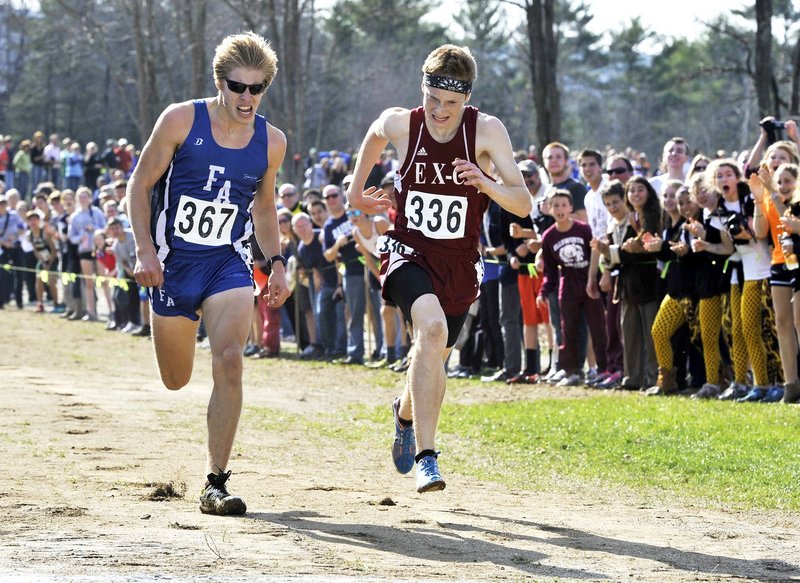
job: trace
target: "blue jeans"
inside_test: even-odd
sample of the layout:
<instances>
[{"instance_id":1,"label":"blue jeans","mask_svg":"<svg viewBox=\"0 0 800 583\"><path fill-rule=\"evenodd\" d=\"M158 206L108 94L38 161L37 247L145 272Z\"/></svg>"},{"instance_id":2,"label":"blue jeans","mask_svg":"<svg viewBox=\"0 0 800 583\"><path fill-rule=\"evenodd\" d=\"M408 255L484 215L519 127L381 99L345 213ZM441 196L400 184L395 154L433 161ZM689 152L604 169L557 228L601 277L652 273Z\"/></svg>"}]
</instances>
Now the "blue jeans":
<instances>
[{"instance_id":1,"label":"blue jeans","mask_svg":"<svg viewBox=\"0 0 800 583\"><path fill-rule=\"evenodd\" d=\"M49 171L45 166L35 164L32 166L31 187L32 192L40 182L49 181Z\"/></svg>"},{"instance_id":2,"label":"blue jeans","mask_svg":"<svg viewBox=\"0 0 800 583\"><path fill-rule=\"evenodd\" d=\"M20 195L23 200L27 200L30 198L29 187L29 181L30 177L28 173L24 172L18 171L15 176L16 187L20 193Z\"/></svg>"},{"instance_id":3,"label":"blue jeans","mask_svg":"<svg viewBox=\"0 0 800 583\"><path fill-rule=\"evenodd\" d=\"M335 287L323 286L317 293L317 310L319 325L319 340L324 347L327 355L340 354L344 352L344 347L340 345L340 334L337 334L339 327L339 322L344 322L344 306L342 301L336 302L333 299L333 295L336 290ZM343 339L341 343L344 344Z\"/></svg>"},{"instance_id":4,"label":"blue jeans","mask_svg":"<svg viewBox=\"0 0 800 583\"><path fill-rule=\"evenodd\" d=\"M344 275L344 286L345 296L349 312L349 319L347 323L347 331L348 335L347 348L347 355L353 358L363 360L364 354L364 319L366 304L365 284L363 275Z\"/></svg>"}]
</instances>

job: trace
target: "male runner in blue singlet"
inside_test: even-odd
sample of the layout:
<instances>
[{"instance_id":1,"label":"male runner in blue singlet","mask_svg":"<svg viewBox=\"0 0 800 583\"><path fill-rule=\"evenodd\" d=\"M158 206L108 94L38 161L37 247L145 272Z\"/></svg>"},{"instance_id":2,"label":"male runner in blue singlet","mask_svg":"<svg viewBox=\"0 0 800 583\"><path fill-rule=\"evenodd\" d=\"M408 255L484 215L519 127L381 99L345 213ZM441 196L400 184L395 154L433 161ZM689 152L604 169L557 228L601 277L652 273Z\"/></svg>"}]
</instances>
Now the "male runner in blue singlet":
<instances>
[{"instance_id":1,"label":"male runner in blue singlet","mask_svg":"<svg viewBox=\"0 0 800 583\"><path fill-rule=\"evenodd\" d=\"M529 214L532 201L514 158L508 133L501 121L467 105L478 70L469 48L444 45L431 52L422 67L423 106L413 109L387 108L371 126L361 146L348 198L352 206L374 215L395 206L398 214L394 227L378 240L377 248L382 254L381 276L384 298L400 307L406 320L412 324L415 339L405 392L393 404L396 436L392 452L397 471L407 474L417 462L417 492L441 490L446 486L438 468L435 433L445 389L444 361L454 345L471 304L477 299L483 271L478 249L482 218L491 198L518 217ZM364 188L370 169L390 141L403 161L395 179L393 192ZM497 183L488 175L493 164L501 181Z\"/></svg>"},{"instance_id":2,"label":"male runner in blue singlet","mask_svg":"<svg viewBox=\"0 0 800 583\"><path fill-rule=\"evenodd\" d=\"M285 135L255 112L277 69L277 58L265 39L250 32L226 37L216 49L213 63L216 97L170 105L159 118L128 184L130 214L136 245L135 281L150 288L154 347L161 378L167 389L176 390L186 385L191 377L200 313L203 318L211 346L213 386L207 413L208 436L207 481L200 500L201 512L220 515L245 514L246 506L242 498L228 494L225 484L231 472L226 470L242 406L242 353L251 323L254 290L247 241L253 230L272 268L266 295L269 306L278 308L290 294L284 274L285 260L281 255L274 194L276 175L287 149Z\"/></svg>"}]
</instances>

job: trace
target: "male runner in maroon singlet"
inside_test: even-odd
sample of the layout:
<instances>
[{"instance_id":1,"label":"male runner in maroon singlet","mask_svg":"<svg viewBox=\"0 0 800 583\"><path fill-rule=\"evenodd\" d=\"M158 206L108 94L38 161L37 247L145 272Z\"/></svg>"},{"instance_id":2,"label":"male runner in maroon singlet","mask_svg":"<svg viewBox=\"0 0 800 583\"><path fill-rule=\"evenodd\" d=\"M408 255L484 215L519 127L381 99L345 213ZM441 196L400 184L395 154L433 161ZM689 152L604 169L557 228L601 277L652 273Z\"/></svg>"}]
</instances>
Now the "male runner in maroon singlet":
<instances>
[{"instance_id":1,"label":"male runner in maroon singlet","mask_svg":"<svg viewBox=\"0 0 800 583\"><path fill-rule=\"evenodd\" d=\"M523 217L531 211L531 199L514 159L510 140L502 122L467 105L477 73L475 61L468 48L445 44L431 52L422 67L423 106L415 109L389 108L372 124L362 144L348 196L351 205L373 215L397 207L396 226L377 241L382 257L381 274L384 298L398 305L413 329L414 341L405 392L392 403L396 434L392 454L397 471L406 474L417 464L417 492L441 490L446 486L438 468L435 436L446 380L444 363L466 318L468 309L478 296L484 271L478 250L481 220L491 198L508 211ZM372 188L364 191L365 179L388 142L392 142L402 163L392 193ZM492 163L501 181L496 182L487 175Z\"/></svg>"}]
</instances>

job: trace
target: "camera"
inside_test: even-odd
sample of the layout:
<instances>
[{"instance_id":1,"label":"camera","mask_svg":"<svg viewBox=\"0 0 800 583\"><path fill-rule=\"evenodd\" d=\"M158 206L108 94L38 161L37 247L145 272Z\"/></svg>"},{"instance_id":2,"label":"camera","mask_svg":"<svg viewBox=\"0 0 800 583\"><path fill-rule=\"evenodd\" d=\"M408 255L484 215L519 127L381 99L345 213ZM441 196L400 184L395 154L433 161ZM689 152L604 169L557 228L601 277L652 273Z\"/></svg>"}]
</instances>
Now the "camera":
<instances>
[{"instance_id":1,"label":"camera","mask_svg":"<svg viewBox=\"0 0 800 583\"><path fill-rule=\"evenodd\" d=\"M749 232L749 227L746 219L741 213L732 213L724 219L723 223L729 233L733 238L739 235L744 231Z\"/></svg>"},{"instance_id":2,"label":"camera","mask_svg":"<svg viewBox=\"0 0 800 583\"><path fill-rule=\"evenodd\" d=\"M781 130L785 129L785 122L771 118L766 118L759 123L759 124L764 130L768 132L772 129L773 130Z\"/></svg>"},{"instance_id":3,"label":"camera","mask_svg":"<svg viewBox=\"0 0 800 583\"><path fill-rule=\"evenodd\" d=\"M771 118L765 118L758 124L763 128L767 135L767 141L769 145L783 139L783 131L785 128L785 122Z\"/></svg>"}]
</instances>

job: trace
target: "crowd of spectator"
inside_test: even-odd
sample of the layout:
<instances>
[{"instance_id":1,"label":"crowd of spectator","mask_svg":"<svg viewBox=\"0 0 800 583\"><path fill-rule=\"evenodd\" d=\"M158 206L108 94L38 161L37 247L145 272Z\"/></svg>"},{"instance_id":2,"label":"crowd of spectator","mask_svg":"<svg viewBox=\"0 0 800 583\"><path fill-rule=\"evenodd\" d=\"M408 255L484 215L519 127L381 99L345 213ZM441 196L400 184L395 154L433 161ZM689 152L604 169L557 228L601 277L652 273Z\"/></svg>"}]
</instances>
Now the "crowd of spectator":
<instances>
[{"instance_id":1,"label":"crowd of spectator","mask_svg":"<svg viewBox=\"0 0 800 583\"><path fill-rule=\"evenodd\" d=\"M515 153L534 205L529 217L519 218L491 203L484 218L481 250L485 269L480 298L471 308L447 376L513 384L587 385L601 389L641 390L644 394L790 403L800 400L797 333L800 329L800 283L795 247L800 241L800 158L796 123L780 124L769 118L762 121L758 143L738 154L693 152L684 138L669 138L656 168L644 153L610 148L573 150L559 141ZM125 210L125 182L136 162L136 151L125 139L107 141L103 152L92 142L85 145L38 132L17 145L7 136L0 152L0 178L5 178L0 197L0 308L12 302L23 309L25 293L37 312L51 311L73 320L98 321L98 298L107 306L106 329L150 336L147 295L132 279L136 250ZM286 257L292 296L281 309L270 308L256 293L252 331L244 354L252 358L280 358L282 341L294 344L299 358L406 371L409 337L399 310L381 299L377 239L391 227L394 215L369 216L345 204L353 160L347 152L309 150L301 183L282 183L276 193L282 252ZM400 167L394 151L386 151L375 163L367 185L391 190ZM267 285L267 263L253 236L254 281L259 288Z\"/></svg>"}]
</instances>

